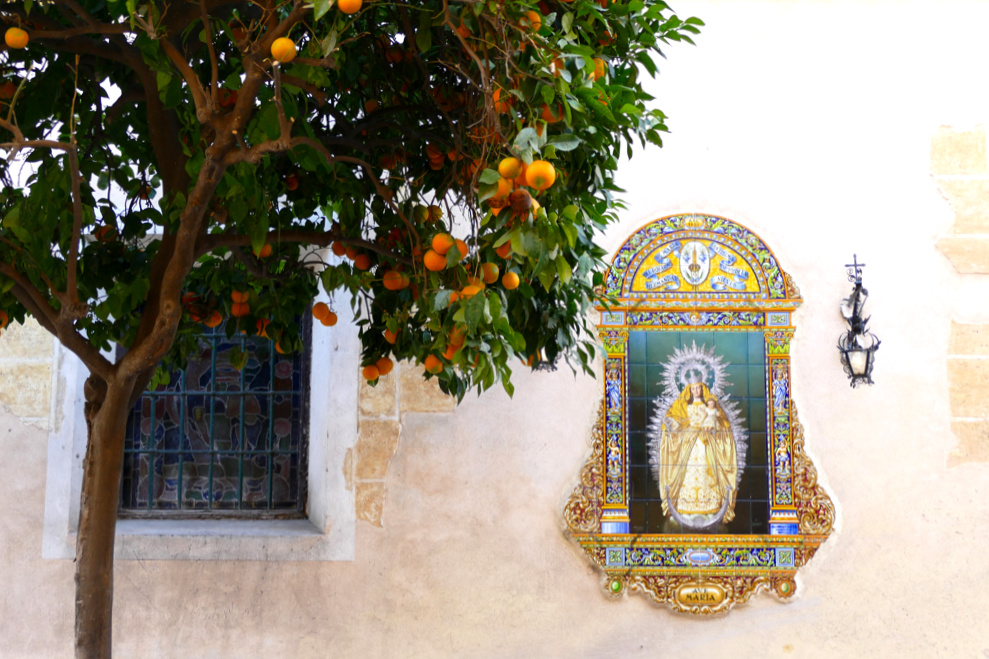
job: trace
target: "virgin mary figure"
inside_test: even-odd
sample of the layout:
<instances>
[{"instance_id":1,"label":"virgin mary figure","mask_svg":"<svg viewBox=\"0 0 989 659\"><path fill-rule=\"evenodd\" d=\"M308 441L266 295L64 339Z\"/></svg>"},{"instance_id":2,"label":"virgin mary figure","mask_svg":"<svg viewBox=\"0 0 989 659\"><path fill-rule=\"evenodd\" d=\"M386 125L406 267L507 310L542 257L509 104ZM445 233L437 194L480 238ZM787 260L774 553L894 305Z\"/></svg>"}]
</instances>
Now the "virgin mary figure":
<instances>
[{"instance_id":1,"label":"virgin mary figure","mask_svg":"<svg viewBox=\"0 0 989 659\"><path fill-rule=\"evenodd\" d=\"M727 523L733 519L738 471L736 447L730 422L721 404L704 382L694 382L685 387L669 408L662 425L660 448L660 489L663 513L690 527L708 527L720 521Z\"/></svg>"}]
</instances>

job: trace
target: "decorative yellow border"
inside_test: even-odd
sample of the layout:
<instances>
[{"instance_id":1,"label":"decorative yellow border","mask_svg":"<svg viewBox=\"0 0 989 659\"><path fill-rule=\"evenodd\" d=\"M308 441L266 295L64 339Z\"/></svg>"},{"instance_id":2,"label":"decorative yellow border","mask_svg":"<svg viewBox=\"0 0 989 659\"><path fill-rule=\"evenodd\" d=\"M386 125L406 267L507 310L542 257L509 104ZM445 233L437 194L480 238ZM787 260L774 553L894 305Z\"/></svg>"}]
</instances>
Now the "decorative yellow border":
<instances>
[{"instance_id":1,"label":"decorative yellow border","mask_svg":"<svg viewBox=\"0 0 989 659\"><path fill-rule=\"evenodd\" d=\"M603 309L599 331L606 353L603 398L592 436L591 454L565 507L564 516L569 533L603 574L602 587L609 597L621 597L626 590L641 593L680 612L704 615L724 613L764 589L784 600L794 595L796 570L807 562L833 530L834 505L817 480L817 471L805 453L803 432L790 392L775 406L767 395L771 514L769 535L628 534L626 397L626 352L629 330L672 330L761 331L765 337L767 389L776 377L790 387L789 347L794 331L790 317L802 299L791 277L780 269L773 254L753 233L725 218L693 214L658 219L635 232L618 252L609 279L610 293L621 295L620 306ZM658 246L699 236L721 238L746 259L746 264L759 275L760 289L734 298L729 294L632 294L627 285L644 264L644 253L654 253Z\"/></svg>"}]
</instances>

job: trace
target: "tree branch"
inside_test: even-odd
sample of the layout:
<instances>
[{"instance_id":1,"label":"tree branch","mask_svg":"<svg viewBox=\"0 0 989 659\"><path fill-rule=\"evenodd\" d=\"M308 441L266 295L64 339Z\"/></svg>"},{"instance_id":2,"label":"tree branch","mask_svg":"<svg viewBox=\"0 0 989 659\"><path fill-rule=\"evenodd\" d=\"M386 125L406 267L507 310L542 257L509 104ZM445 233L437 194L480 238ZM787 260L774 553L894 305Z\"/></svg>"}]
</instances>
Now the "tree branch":
<instances>
[{"instance_id":1,"label":"tree branch","mask_svg":"<svg viewBox=\"0 0 989 659\"><path fill-rule=\"evenodd\" d=\"M198 121L203 124L208 124L212 113L212 105L208 100L199 78L173 44L166 37L159 40L162 49L185 80L191 91Z\"/></svg>"},{"instance_id":2,"label":"tree branch","mask_svg":"<svg viewBox=\"0 0 989 659\"><path fill-rule=\"evenodd\" d=\"M205 0L200 0L200 7L206 35L206 42L210 58L211 68L211 93L212 107L216 107L218 103L218 91L219 87L218 78L218 62L212 36L212 30Z\"/></svg>"}]
</instances>

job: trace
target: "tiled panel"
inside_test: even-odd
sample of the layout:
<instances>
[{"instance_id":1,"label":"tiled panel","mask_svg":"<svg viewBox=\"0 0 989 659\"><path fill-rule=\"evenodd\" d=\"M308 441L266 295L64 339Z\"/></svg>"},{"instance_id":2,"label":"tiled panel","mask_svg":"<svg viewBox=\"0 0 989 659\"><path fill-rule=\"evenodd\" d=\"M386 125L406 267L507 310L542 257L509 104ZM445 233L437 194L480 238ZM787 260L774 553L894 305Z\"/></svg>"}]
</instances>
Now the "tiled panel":
<instances>
[{"instance_id":1,"label":"tiled panel","mask_svg":"<svg viewBox=\"0 0 989 659\"><path fill-rule=\"evenodd\" d=\"M726 365L728 384L726 391L737 404L748 424L750 435L736 501L734 521L711 529L710 533L751 534L768 534L769 496L767 453L765 381L765 340L762 331L721 332L699 331L632 330L629 334L627 353L628 365L628 400L627 413L630 497L629 505L630 533L669 533L678 531L663 514L661 493L649 461L649 425L656 411L655 401L663 391L662 366L680 348L694 345L713 347Z\"/></svg>"}]
</instances>

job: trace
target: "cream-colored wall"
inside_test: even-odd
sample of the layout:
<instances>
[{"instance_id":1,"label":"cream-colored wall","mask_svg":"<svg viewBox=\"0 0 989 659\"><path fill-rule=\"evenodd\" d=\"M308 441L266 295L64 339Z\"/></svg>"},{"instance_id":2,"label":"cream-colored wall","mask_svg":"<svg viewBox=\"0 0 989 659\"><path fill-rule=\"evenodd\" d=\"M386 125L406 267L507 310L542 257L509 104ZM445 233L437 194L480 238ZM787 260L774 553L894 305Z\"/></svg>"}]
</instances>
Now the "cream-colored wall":
<instances>
[{"instance_id":1,"label":"cream-colored wall","mask_svg":"<svg viewBox=\"0 0 989 659\"><path fill-rule=\"evenodd\" d=\"M615 603L602 597L597 576L562 533L561 508L585 458L601 382L561 372L517 375L514 401L497 391L465 401L455 412L420 412L401 407L407 380L397 372L394 400L385 388L360 402L362 436L346 469L374 503L357 525L355 562L117 562L115 636L118 656L276 657L519 657L729 656L752 657L978 657L989 651L989 564L983 553L989 530L989 469L982 439L958 437L951 431L960 413L951 397L949 355L980 355L980 343L968 329L989 324L989 276L960 273L936 245L956 222L941 181L945 136L974 133L989 120L989 3L938 1L896 2L693 0L675 4L681 15L698 15L708 23L696 47L672 45L654 89L673 130L663 150L640 153L622 171L630 208L605 240L612 249L637 227L658 216L690 210L726 215L759 233L794 277L804 296L793 352L793 395L806 431L807 447L838 509L837 532L798 577L798 594L786 605L762 595L715 621L676 616L633 595ZM72 563L40 559L47 432L5 412L0 417L0 502L0 657L69 656L71 648ZM883 339L871 388L850 389L837 359L838 303L851 290L843 269L855 252L864 263L873 330ZM0 369L9 346L0 336ZM988 169L984 148L974 164Z\"/></svg>"}]
</instances>

